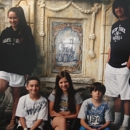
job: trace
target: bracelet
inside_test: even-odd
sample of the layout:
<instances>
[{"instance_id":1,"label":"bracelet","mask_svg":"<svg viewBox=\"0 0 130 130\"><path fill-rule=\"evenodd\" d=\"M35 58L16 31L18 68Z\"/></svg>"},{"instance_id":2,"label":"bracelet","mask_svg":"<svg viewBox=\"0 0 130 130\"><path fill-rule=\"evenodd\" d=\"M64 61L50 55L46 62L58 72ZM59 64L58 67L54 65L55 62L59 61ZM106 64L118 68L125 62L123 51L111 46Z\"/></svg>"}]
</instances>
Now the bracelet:
<instances>
[{"instance_id":1,"label":"bracelet","mask_svg":"<svg viewBox=\"0 0 130 130\"><path fill-rule=\"evenodd\" d=\"M22 129L25 130L29 130L26 128Z\"/></svg>"}]
</instances>

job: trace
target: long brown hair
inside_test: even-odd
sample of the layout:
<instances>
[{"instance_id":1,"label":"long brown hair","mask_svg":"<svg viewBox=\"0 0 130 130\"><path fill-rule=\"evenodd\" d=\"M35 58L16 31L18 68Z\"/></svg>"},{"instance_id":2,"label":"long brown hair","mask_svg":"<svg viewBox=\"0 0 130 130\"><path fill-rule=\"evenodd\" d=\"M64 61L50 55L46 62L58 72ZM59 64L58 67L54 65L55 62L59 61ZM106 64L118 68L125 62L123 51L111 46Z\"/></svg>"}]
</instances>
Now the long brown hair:
<instances>
[{"instance_id":1,"label":"long brown hair","mask_svg":"<svg viewBox=\"0 0 130 130\"><path fill-rule=\"evenodd\" d=\"M31 30L30 29L28 25L27 24L24 12L22 8L23 7L17 6L19 7L13 7L8 10L8 15L10 12L14 12L17 16L19 20L18 26L17 29L20 36L20 38L24 39L28 38L28 32L29 34Z\"/></svg>"},{"instance_id":2,"label":"long brown hair","mask_svg":"<svg viewBox=\"0 0 130 130\"><path fill-rule=\"evenodd\" d=\"M55 95L54 110L57 112L59 112L60 107L61 97L63 93L61 88L59 87L59 83L60 79L65 77L69 83L69 88L67 89L68 95L68 107L69 111L75 113L76 111L75 96L75 90L74 90L70 74L66 71L62 71L56 76L55 89Z\"/></svg>"}]
</instances>

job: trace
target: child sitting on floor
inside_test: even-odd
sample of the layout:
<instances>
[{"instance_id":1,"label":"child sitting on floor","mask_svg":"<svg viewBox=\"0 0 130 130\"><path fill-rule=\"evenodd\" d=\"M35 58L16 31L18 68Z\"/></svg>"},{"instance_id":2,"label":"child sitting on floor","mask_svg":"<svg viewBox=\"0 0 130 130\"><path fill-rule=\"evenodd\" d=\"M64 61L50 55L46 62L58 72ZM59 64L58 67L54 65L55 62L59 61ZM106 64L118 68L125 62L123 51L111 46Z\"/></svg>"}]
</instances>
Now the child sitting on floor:
<instances>
[{"instance_id":1,"label":"child sitting on floor","mask_svg":"<svg viewBox=\"0 0 130 130\"><path fill-rule=\"evenodd\" d=\"M26 88L29 92L29 94L22 96L19 100L16 112L16 116L19 117L19 122L17 130L43 130L44 120L45 122L48 118L48 104L46 99L40 95L39 90L40 92L40 80L36 77L29 77L27 80L27 84Z\"/></svg>"},{"instance_id":2,"label":"child sitting on floor","mask_svg":"<svg viewBox=\"0 0 130 130\"><path fill-rule=\"evenodd\" d=\"M81 126L79 130L110 130L109 127L110 123L112 120L112 115L111 110L107 102L102 99L102 98L104 94L106 89L104 85L102 83L96 82L91 85L90 92L92 96L92 98L86 99L83 103L79 112L78 117L79 119L80 117L80 122Z\"/></svg>"}]
</instances>

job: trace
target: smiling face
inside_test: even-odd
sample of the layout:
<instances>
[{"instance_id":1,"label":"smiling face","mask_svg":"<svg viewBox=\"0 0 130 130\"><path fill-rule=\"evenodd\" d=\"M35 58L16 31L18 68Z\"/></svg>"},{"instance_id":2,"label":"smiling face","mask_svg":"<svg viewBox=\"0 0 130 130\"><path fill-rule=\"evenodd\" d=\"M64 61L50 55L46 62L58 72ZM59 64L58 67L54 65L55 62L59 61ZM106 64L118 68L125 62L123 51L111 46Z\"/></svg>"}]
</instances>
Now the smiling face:
<instances>
[{"instance_id":1,"label":"smiling face","mask_svg":"<svg viewBox=\"0 0 130 130\"><path fill-rule=\"evenodd\" d=\"M67 94L67 90L69 87L69 83L66 78L67 77L64 77L60 79L58 85L59 83L59 86L62 90L64 94Z\"/></svg>"},{"instance_id":2,"label":"smiling face","mask_svg":"<svg viewBox=\"0 0 130 130\"><path fill-rule=\"evenodd\" d=\"M37 80L30 80L27 85L26 88L29 92L29 94L34 95L35 95L39 94L40 88L40 86Z\"/></svg>"},{"instance_id":3,"label":"smiling face","mask_svg":"<svg viewBox=\"0 0 130 130\"><path fill-rule=\"evenodd\" d=\"M117 16L119 20L123 20L127 18L125 15L125 12L123 7L116 7L115 9L115 13Z\"/></svg>"},{"instance_id":4,"label":"smiling face","mask_svg":"<svg viewBox=\"0 0 130 130\"><path fill-rule=\"evenodd\" d=\"M8 14L9 21L13 29L16 30L18 26L19 20L19 19L16 14L16 13L12 11L11 10Z\"/></svg>"}]
</instances>

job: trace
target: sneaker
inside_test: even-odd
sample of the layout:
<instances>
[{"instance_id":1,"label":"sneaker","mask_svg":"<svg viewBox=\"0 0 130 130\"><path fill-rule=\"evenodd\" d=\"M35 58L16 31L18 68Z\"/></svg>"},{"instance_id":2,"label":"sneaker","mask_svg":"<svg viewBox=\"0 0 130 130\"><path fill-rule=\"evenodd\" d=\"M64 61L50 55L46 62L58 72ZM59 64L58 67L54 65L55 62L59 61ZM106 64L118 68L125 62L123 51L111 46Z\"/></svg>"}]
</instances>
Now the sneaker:
<instances>
[{"instance_id":1,"label":"sneaker","mask_svg":"<svg viewBox=\"0 0 130 130\"><path fill-rule=\"evenodd\" d=\"M110 127L111 129L112 130L118 130L120 127L120 125L118 124L111 123Z\"/></svg>"},{"instance_id":2,"label":"sneaker","mask_svg":"<svg viewBox=\"0 0 130 130\"><path fill-rule=\"evenodd\" d=\"M121 126L118 130L127 130L127 127L125 127Z\"/></svg>"}]
</instances>

